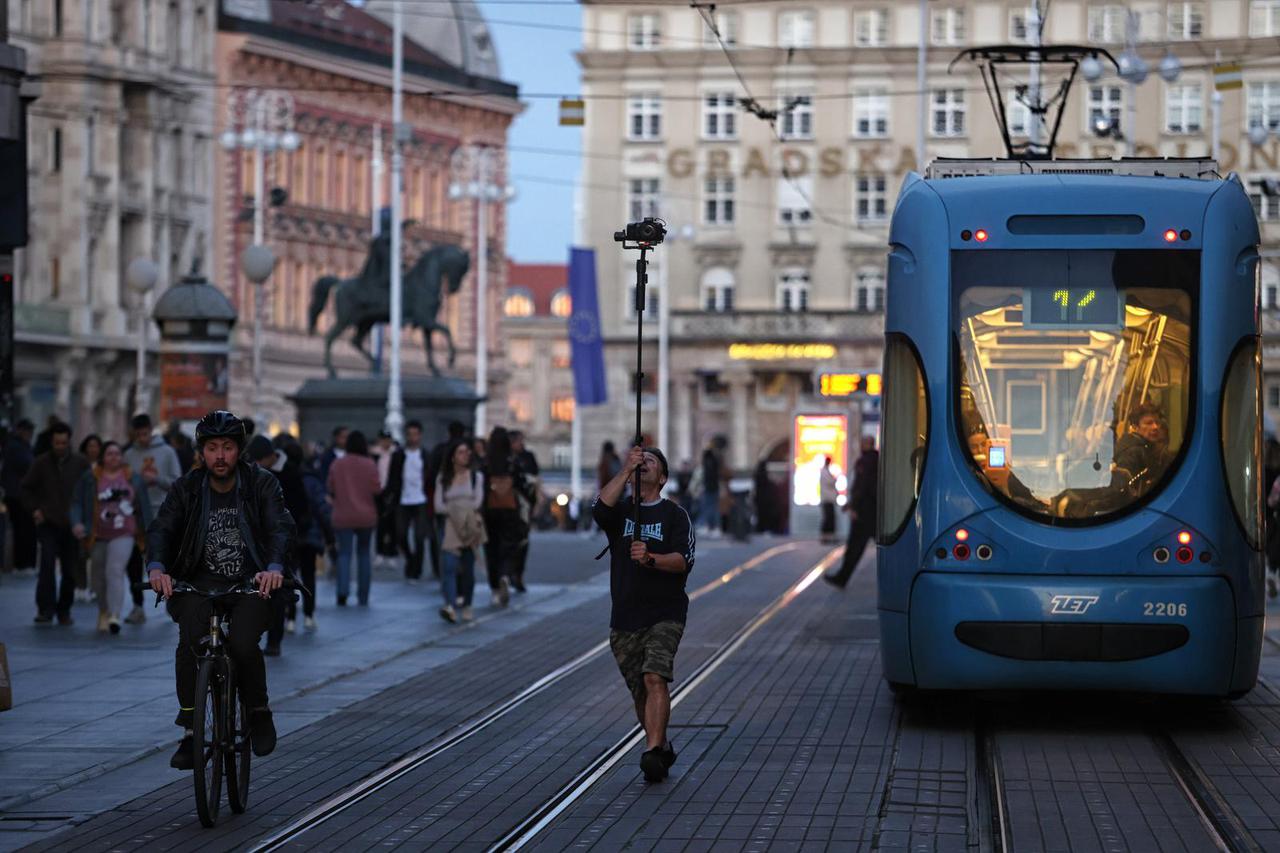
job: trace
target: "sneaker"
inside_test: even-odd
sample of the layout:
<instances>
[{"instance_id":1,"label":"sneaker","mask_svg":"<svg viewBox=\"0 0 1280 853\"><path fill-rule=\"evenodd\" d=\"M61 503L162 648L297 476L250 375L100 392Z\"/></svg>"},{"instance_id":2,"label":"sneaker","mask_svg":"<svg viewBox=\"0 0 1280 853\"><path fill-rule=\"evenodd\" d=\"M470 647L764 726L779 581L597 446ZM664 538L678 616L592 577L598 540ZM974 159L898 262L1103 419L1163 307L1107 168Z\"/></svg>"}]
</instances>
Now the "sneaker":
<instances>
[{"instance_id":1,"label":"sneaker","mask_svg":"<svg viewBox=\"0 0 1280 853\"><path fill-rule=\"evenodd\" d=\"M271 711L265 707L251 711L250 716L252 749L255 756L262 757L268 755L273 752L276 745L277 737Z\"/></svg>"},{"instance_id":2,"label":"sneaker","mask_svg":"<svg viewBox=\"0 0 1280 853\"><path fill-rule=\"evenodd\" d=\"M112 614L109 618L108 624L108 628L111 634L118 635L121 630L121 621L117 615Z\"/></svg>"},{"instance_id":3,"label":"sneaker","mask_svg":"<svg viewBox=\"0 0 1280 853\"><path fill-rule=\"evenodd\" d=\"M675 762L677 758L677 754L672 743L669 739L666 744L661 749L662 758L665 767L669 769Z\"/></svg>"},{"instance_id":4,"label":"sneaker","mask_svg":"<svg viewBox=\"0 0 1280 853\"><path fill-rule=\"evenodd\" d=\"M663 751L660 747L647 750L641 755L640 766L646 781L650 783L662 782L667 777L667 768L665 764Z\"/></svg>"},{"instance_id":5,"label":"sneaker","mask_svg":"<svg viewBox=\"0 0 1280 853\"><path fill-rule=\"evenodd\" d=\"M421 583L421 579L416 577L407 578L407 583L410 585L418 585Z\"/></svg>"},{"instance_id":6,"label":"sneaker","mask_svg":"<svg viewBox=\"0 0 1280 853\"><path fill-rule=\"evenodd\" d=\"M473 609L469 606L464 606L461 610L461 618L463 622L470 622L474 620Z\"/></svg>"},{"instance_id":7,"label":"sneaker","mask_svg":"<svg viewBox=\"0 0 1280 853\"><path fill-rule=\"evenodd\" d=\"M89 603L91 600L90 591L86 588L77 588L75 591L75 595L74 599L76 603L85 604Z\"/></svg>"},{"instance_id":8,"label":"sneaker","mask_svg":"<svg viewBox=\"0 0 1280 853\"><path fill-rule=\"evenodd\" d=\"M447 605L440 608L439 611L440 616L446 621L450 623L455 623L458 621L456 612L452 606Z\"/></svg>"},{"instance_id":9,"label":"sneaker","mask_svg":"<svg viewBox=\"0 0 1280 853\"><path fill-rule=\"evenodd\" d=\"M74 625L74 619L68 611L67 613L57 613L57 619L59 626L70 626Z\"/></svg>"},{"instance_id":10,"label":"sneaker","mask_svg":"<svg viewBox=\"0 0 1280 853\"><path fill-rule=\"evenodd\" d=\"M193 739L192 735L185 735L170 760L170 767L177 770L186 771L192 770L194 766L193 745Z\"/></svg>"},{"instance_id":11,"label":"sneaker","mask_svg":"<svg viewBox=\"0 0 1280 853\"><path fill-rule=\"evenodd\" d=\"M314 631L317 627L316 619L312 616L306 616L304 620L304 628L309 631Z\"/></svg>"},{"instance_id":12,"label":"sneaker","mask_svg":"<svg viewBox=\"0 0 1280 853\"><path fill-rule=\"evenodd\" d=\"M266 656L277 657L281 655L281 646L277 643L273 644L269 643L265 648L264 653Z\"/></svg>"},{"instance_id":13,"label":"sneaker","mask_svg":"<svg viewBox=\"0 0 1280 853\"><path fill-rule=\"evenodd\" d=\"M836 577L832 575L824 573L821 578L829 584L840 589L844 589L845 583L841 581Z\"/></svg>"},{"instance_id":14,"label":"sneaker","mask_svg":"<svg viewBox=\"0 0 1280 853\"><path fill-rule=\"evenodd\" d=\"M38 624L47 624L52 622L54 618L53 613L39 612L34 618L34 622Z\"/></svg>"},{"instance_id":15,"label":"sneaker","mask_svg":"<svg viewBox=\"0 0 1280 853\"><path fill-rule=\"evenodd\" d=\"M343 596L339 596L337 599L337 607L347 607L347 597Z\"/></svg>"},{"instance_id":16,"label":"sneaker","mask_svg":"<svg viewBox=\"0 0 1280 853\"><path fill-rule=\"evenodd\" d=\"M296 620L292 619L287 619L285 622L284 629L286 633L291 634L296 634Z\"/></svg>"},{"instance_id":17,"label":"sneaker","mask_svg":"<svg viewBox=\"0 0 1280 853\"><path fill-rule=\"evenodd\" d=\"M136 625L144 624L146 620L145 612L141 606L135 605L124 620L127 624Z\"/></svg>"},{"instance_id":18,"label":"sneaker","mask_svg":"<svg viewBox=\"0 0 1280 853\"><path fill-rule=\"evenodd\" d=\"M518 593L523 594L527 592L527 590L521 578L513 578L511 582L512 588Z\"/></svg>"}]
</instances>

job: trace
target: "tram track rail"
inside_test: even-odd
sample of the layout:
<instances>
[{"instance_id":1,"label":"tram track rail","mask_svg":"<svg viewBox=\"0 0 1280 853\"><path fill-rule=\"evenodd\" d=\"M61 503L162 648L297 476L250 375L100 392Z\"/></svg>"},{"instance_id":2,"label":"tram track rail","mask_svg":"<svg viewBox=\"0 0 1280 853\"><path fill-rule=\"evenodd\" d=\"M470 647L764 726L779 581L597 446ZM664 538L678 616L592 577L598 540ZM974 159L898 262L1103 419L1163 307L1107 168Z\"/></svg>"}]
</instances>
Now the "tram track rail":
<instances>
[{"instance_id":1,"label":"tram track rail","mask_svg":"<svg viewBox=\"0 0 1280 853\"><path fill-rule=\"evenodd\" d=\"M1152 726L1147 733L1155 743L1171 776L1199 819L1203 828L1213 841L1217 849L1229 853L1260 853L1264 848L1256 842L1230 806L1226 798L1196 766L1177 744L1175 739L1164 729Z\"/></svg>"},{"instance_id":2,"label":"tram track rail","mask_svg":"<svg viewBox=\"0 0 1280 853\"><path fill-rule=\"evenodd\" d=\"M424 746L401 757L347 789L327 799L285 826L247 848L254 853L278 850L402 778L419 769L504 719L518 708L544 693L609 651L608 640L596 644L549 672L498 704L470 718ZM683 683L672 692L672 706L713 669L708 670L706 665L737 639L734 650L764 622L759 619L766 611L771 619L780 600L788 603L833 563L842 551L838 548L830 552L768 607L740 629ZM693 602L722 587L741 575L775 558L802 548L802 543L791 542L778 545L734 566L689 594ZM606 764L609 755L623 743L632 742L637 725L628 735L592 762L574 781L580 780ZM572 782L551 799L571 804L580 794L565 801L565 791L573 786ZM593 781L615 764L615 759ZM530 823L527 817L518 827ZM546 804L536 812L545 811Z\"/></svg>"},{"instance_id":3,"label":"tram track rail","mask_svg":"<svg viewBox=\"0 0 1280 853\"><path fill-rule=\"evenodd\" d=\"M1000 758L994 735L985 719L980 715L975 721L974 742L977 826L978 848L985 853L1010 853L1013 849L1010 842L1009 818L1000 763Z\"/></svg>"}]
</instances>

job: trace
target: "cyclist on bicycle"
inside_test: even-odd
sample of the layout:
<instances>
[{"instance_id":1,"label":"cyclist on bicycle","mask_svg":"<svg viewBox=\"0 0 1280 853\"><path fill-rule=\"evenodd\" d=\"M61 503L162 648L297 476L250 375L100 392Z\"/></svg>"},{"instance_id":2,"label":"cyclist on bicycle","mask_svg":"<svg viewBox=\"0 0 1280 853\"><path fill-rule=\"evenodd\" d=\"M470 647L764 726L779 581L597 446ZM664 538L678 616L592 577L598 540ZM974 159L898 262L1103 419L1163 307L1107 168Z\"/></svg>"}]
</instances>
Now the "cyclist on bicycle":
<instances>
[{"instance_id":1,"label":"cyclist on bicycle","mask_svg":"<svg viewBox=\"0 0 1280 853\"><path fill-rule=\"evenodd\" d=\"M177 770L193 768L192 731L197 658L213 612L213 601L203 596L172 591L178 580L205 591L229 590L252 580L260 594L239 596L231 606L227 649L237 668L239 685L251 715L252 748L255 755L265 756L275 749L276 734L268 704L265 662L258 643L271 623L274 611L269 597L284 583L284 567L295 525L285 506L279 482L271 473L240 458L247 437L244 422L228 411L214 411L205 416L195 428L199 465L172 486L147 532L149 581L153 590L167 598L167 611L180 628L176 655L176 686L180 708L176 721L185 734L169 764Z\"/></svg>"}]
</instances>

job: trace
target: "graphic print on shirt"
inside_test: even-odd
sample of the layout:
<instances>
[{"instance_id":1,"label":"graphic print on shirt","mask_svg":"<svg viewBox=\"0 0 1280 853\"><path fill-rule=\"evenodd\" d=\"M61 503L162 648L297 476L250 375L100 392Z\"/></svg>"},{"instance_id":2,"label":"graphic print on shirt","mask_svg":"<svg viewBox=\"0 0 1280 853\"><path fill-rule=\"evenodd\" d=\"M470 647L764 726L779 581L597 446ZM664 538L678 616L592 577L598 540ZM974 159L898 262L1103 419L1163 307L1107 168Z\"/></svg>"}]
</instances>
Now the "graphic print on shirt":
<instances>
[{"instance_id":1,"label":"graphic print on shirt","mask_svg":"<svg viewBox=\"0 0 1280 853\"><path fill-rule=\"evenodd\" d=\"M641 539L659 542L664 541L663 526L662 522L641 524ZM630 518L626 518L623 533L624 538L631 538L634 530L634 520Z\"/></svg>"},{"instance_id":2,"label":"graphic print on shirt","mask_svg":"<svg viewBox=\"0 0 1280 853\"><path fill-rule=\"evenodd\" d=\"M210 510L207 538L204 551L205 568L210 574L230 578L238 578L241 574L243 559L243 546L238 523L238 510L234 507L220 507Z\"/></svg>"}]
</instances>

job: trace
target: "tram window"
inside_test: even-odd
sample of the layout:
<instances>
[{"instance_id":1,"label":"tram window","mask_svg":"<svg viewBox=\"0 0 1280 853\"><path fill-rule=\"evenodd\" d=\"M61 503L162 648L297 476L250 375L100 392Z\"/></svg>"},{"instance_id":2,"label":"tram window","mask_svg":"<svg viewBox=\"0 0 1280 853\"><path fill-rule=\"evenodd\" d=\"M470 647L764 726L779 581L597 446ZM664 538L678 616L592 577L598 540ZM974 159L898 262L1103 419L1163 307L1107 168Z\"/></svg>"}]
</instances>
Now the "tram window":
<instances>
[{"instance_id":1,"label":"tram window","mask_svg":"<svg viewBox=\"0 0 1280 853\"><path fill-rule=\"evenodd\" d=\"M1192 326L1199 271L1198 252L1064 250L954 252L952 265L960 380L956 389L961 444L985 487L1025 514L1084 522L1112 517L1154 494L1173 471L1186 442L1192 389Z\"/></svg>"},{"instance_id":2,"label":"tram window","mask_svg":"<svg viewBox=\"0 0 1280 853\"><path fill-rule=\"evenodd\" d=\"M1222 394L1221 413L1221 437L1226 479L1236 515L1252 547L1260 548L1262 511L1261 452L1261 420L1259 391L1260 359L1256 340L1251 339L1236 350L1227 374Z\"/></svg>"},{"instance_id":3,"label":"tram window","mask_svg":"<svg viewBox=\"0 0 1280 853\"><path fill-rule=\"evenodd\" d=\"M891 334L887 340L881 402L881 413L883 444L880 456L878 542L889 545L900 535L914 509L919 495L928 443L928 408L924 375L916 353L905 337Z\"/></svg>"}]
</instances>

